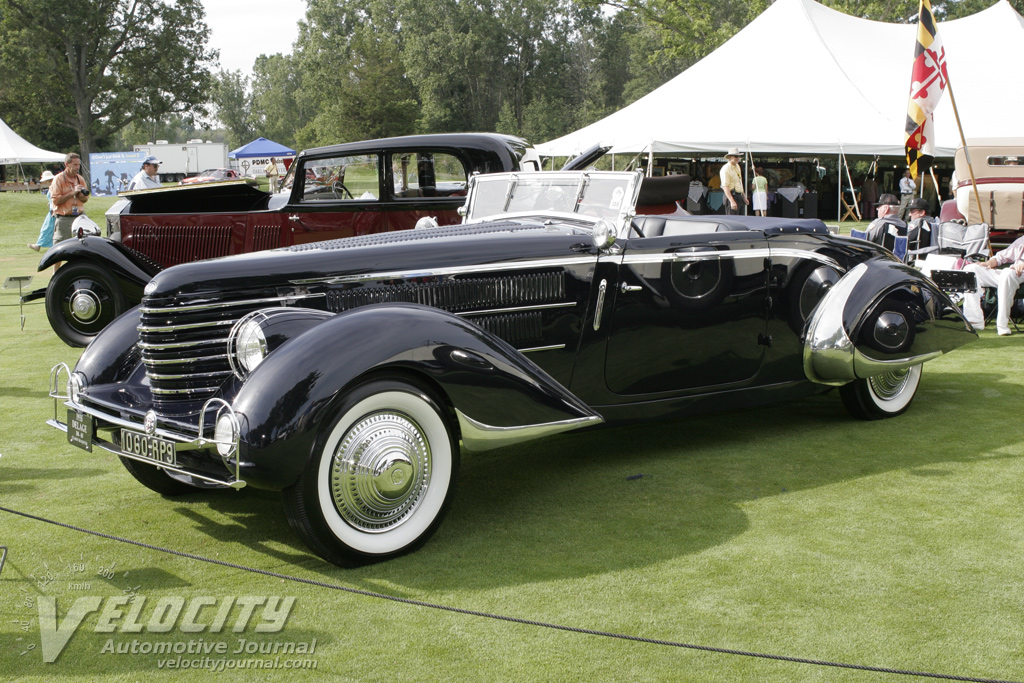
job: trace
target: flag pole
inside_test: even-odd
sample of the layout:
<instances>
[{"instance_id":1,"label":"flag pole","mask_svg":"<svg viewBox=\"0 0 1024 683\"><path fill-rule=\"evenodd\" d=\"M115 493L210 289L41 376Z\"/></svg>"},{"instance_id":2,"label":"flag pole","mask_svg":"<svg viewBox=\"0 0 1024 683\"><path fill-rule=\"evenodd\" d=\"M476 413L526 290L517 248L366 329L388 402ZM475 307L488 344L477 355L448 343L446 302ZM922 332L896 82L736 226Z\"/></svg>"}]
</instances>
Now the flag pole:
<instances>
[{"instance_id":1,"label":"flag pole","mask_svg":"<svg viewBox=\"0 0 1024 683\"><path fill-rule=\"evenodd\" d=\"M946 83L949 90L950 99L957 124L962 146L964 150L973 189L974 196L978 204L979 216L984 223L985 219L978 188L968 148L964 134L950 79L947 72L946 77Z\"/></svg>"}]
</instances>

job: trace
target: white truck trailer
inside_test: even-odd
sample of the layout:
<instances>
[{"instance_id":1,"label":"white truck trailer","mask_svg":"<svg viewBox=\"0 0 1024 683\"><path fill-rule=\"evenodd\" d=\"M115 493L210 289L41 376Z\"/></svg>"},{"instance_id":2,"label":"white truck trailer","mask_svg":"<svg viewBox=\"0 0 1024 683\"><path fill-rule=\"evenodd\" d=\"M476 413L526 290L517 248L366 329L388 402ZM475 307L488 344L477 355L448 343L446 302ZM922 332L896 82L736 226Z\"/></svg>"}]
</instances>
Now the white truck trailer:
<instances>
[{"instance_id":1,"label":"white truck trailer","mask_svg":"<svg viewBox=\"0 0 1024 683\"><path fill-rule=\"evenodd\" d=\"M161 182L176 182L186 177L193 176L206 169L228 167L227 147L222 143L217 143L196 139L183 143L170 143L165 140L157 140L155 144L134 145L133 149L157 157L161 162L159 174Z\"/></svg>"}]
</instances>

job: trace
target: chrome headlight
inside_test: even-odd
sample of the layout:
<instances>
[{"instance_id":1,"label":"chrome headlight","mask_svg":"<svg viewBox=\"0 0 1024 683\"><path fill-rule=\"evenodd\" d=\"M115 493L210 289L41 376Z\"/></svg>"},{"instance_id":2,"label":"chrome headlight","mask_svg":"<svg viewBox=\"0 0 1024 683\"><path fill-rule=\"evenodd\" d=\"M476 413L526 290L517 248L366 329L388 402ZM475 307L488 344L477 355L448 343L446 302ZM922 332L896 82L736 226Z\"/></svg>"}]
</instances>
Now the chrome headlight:
<instances>
[{"instance_id":1,"label":"chrome headlight","mask_svg":"<svg viewBox=\"0 0 1024 683\"><path fill-rule=\"evenodd\" d=\"M600 218L596 222L592 230L592 234L594 246L603 251L611 247L616 242L616 234L615 227L611 222L604 218Z\"/></svg>"},{"instance_id":2,"label":"chrome headlight","mask_svg":"<svg viewBox=\"0 0 1024 683\"><path fill-rule=\"evenodd\" d=\"M237 377L243 380L265 358L268 352L267 340L262 328L266 316L259 310L244 317L235 324L229 336L227 347L229 364Z\"/></svg>"},{"instance_id":3,"label":"chrome headlight","mask_svg":"<svg viewBox=\"0 0 1024 683\"><path fill-rule=\"evenodd\" d=\"M73 403L78 404L81 391L85 388L85 378L83 374L78 372L74 372L69 375L67 387L68 395L70 399Z\"/></svg>"},{"instance_id":4,"label":"chrome headlight","mask_svg":"<svg viewBox=\"0 0 1024 683\"><path fill-rule=\"evenodd\" d=\"M227 457L231 455L235 449L237 440L239 436L237 422L233 414L229 411L224 411L218 416L215 428L214 439L217 443L217 450L220 456Z\"/></svg>"}]
</instances>

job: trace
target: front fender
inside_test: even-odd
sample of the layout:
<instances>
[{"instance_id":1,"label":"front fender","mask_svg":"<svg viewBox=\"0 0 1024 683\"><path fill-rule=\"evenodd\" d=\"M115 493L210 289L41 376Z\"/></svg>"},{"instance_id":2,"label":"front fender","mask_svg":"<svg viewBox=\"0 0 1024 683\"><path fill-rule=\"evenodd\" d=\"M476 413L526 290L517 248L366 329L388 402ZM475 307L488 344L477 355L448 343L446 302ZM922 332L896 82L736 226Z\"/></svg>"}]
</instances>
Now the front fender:
<instances>
[{"instance_id":1,"label":"front fender","mask_svg":"<svg viewBox=\"0 0 1024 683\"><path fill-rule=\"evenodd\" d=\"M943 355L978 337L961 312L935 284L920 272L904 264L886 259L875 259L857 265L829 290L815 309L805 329L803 352L805 375L813 382L836 385L910 367Z\"/></svg>"},{"instance_id":2,"label":"front fender","mask_svg":"<svg viewBox=\"0 0 1024 683\"><path fill-rule=\"evenodd\" d=\"M456 411L464 446L469 450L483 450L603 422L601 417L506 342L446 311L414 304L378 304L338 314L286 342L256 367L232 400L232 407L243 416L240 452L243 462L251 462L257 472L275 472L275 486L287 486L298 479L314 446L320 424L329 422L344 389L368 373L380 370L406 370L430 378L445 394Z\"/></svg>"},{"instance_id":3,"label":"front fender","mask_svg":"<svg viewBox=\"0 0 1024 683\"><path fill-rule=\"evenodd\" d=\"M110 272L124 284L141 290L160 269L141 258L122 244L103 237L85 237L64 240L56 244L46 252L39 264L38 270L42 271L60 262L90 261Z\"/></svg>"}]
</instances>

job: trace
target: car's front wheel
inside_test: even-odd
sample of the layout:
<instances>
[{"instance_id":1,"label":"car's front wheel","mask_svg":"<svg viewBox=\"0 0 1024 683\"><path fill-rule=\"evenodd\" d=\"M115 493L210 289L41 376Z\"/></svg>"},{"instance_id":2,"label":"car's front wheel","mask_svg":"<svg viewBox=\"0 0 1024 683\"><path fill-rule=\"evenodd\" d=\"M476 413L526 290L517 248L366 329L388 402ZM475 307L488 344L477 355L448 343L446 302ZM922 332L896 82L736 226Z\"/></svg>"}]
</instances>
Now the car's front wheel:
<instances>
[{"instance_id":1,"label":"car's front wheel","mask_svg":"<svg viewBox=\"0 0 1024 683\"><path fill-rule=\"evenodd\" d=\"M315 553L334 564L350 567L376 562L410 552L421 546L436 530L448 508L455 488L459 461L458 443L440 402L425 388L404 380L378 379L355 387L345 397L325 431L299 483L284 491L284 506L289 523Z\"/></svg>"},{"instance_id":2,"label":"car's front wheel","mask_svg":"<svg viewBox=\"0 0 1024 683\"><path fill-rule=\"evenodd\" d=\"M851 414L860 419L873 420L896 416L906 411L913 399L919 386L922 372L922 365L918 364L906 370L894 371L866 379L859 379L842 386L839 391L844 404Z\"/></svg>"}]
</instances>

